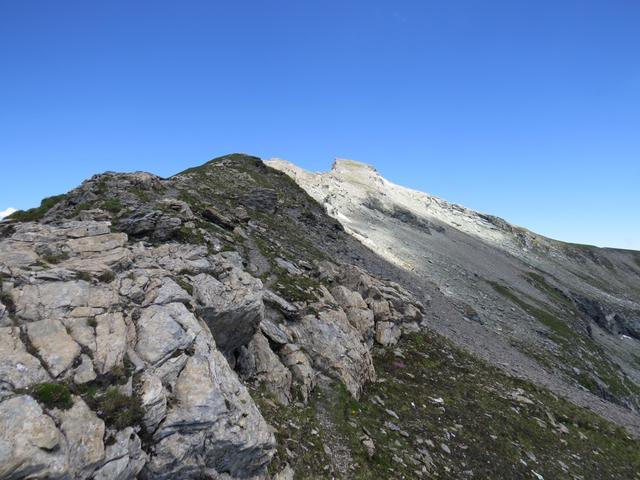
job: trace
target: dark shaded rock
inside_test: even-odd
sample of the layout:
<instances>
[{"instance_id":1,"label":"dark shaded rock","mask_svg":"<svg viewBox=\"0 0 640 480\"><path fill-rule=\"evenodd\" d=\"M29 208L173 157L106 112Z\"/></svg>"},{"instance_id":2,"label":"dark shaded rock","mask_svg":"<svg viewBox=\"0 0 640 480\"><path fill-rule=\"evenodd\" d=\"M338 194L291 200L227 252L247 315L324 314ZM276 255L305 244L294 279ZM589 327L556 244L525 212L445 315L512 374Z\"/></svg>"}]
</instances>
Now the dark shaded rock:
<instances>
[{"instance_id":1,"label":"dark shaded rock","mask_svg":"<svg viewBox=\"0 0 640 480\"><path fill-rule=\"evenodd\" d=\"M205 219L225 229L229 230L233 230L235 226L233 221L231 219L215 209L211 207L203 209L202 214Z\"/></svg>"},{"instance_id":2,"label":"dark shaded rock","mask_svg":"<svg viewBox=\"0 0 640 480\"><path fill-rule=\"evenodd\" d=\"M265 188L255 188L243 195L241 201L244 206L251 209L271 213L275 212L278 200L278 196L275 190Z\"/></svg>"},{"instance_id":3,"label":"dark shaded rock","mask_svg":"<svg viewBox=\"0 0 640 480\"><path fill-rule=\"evenodd\" d=\"M119 229L133 237L149 236L151 239L160 241L167 240L173 237L175 232L181 227L182 223L181 219L167 215L161 211L153 210L153 211L141 213L125 219L121 220L118 224Z\"/></svg>"},{"instance_id":4,"label":"dark shaded rock","mask_svg":"<svg viewBox=\"0 0 640 480\"><path fill-rule=\"evenodd\" d=\"M601 328L613 335L618 335L623 334L636 339L640 339L640 319L636 318L628 318L617 312L610 311L606 306L599 302L589 298L576 296L574 300L580 312L590 320L594 322Z\"/></svg>"},{"instance_id":5,"label":"dark shaded rock","mask_svg":"<svg viewBox=\"0 0 640 480\"><path fill-rule=\"evenodd\" d=\"M248 343L252 339L264 317L264 305L262 301L262 286L260 282L248 274L234 267L227 275L218 279L206 274L200 274L194 278L194 295L199 305L197 310L198 314L205 322L211 331L220 350L227 354Z\"/></svg>"}]
</instances>

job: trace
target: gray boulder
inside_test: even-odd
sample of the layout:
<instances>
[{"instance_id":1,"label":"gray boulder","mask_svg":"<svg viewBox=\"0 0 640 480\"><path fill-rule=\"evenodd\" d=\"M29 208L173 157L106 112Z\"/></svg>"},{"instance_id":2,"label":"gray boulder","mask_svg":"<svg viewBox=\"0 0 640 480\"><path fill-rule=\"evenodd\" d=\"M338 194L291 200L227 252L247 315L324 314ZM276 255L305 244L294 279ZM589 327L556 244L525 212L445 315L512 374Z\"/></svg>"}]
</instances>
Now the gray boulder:
<instances>
[{"instance_id":1,"label":"gray boulder","mask_svg":"<svg viewBox=\"0 0 640 480\"><path fill-rule=\"evenodd\" d=\"M262 299L262 283L245 272L233 267L218 279L206 274L200 274L194 278L194 296L198 304L197 312L203 319L211 331L219 348L224 352L230 352L247 343L252 339L264 317L265 308Z\"/></svg>"}]
</instances>

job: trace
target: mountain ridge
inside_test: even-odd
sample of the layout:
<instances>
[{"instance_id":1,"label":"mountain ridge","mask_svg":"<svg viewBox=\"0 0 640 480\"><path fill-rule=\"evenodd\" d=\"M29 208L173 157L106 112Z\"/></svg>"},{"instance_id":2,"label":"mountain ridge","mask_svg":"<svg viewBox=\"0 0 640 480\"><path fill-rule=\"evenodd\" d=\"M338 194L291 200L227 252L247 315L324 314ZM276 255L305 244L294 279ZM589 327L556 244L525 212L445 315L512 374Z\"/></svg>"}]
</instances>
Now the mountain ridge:
<instances>
[{"instance_id":1,"label":"mountain ridge","mask_svg":"<svg viewBox=\"0 0 640 480\"><path fill-rule=\"evenodd\" d=\"M246 154L231 154L163 179L147 172L98 174L69 193L43 200L42 205L0 224L0 424L12 435L12 445L0 444L0 477L23 478L30 472L52 478L245 478L289 480L293 478L428 478L539 478L638 478L640 421L622 391L606 399L550 373L534 372L540 365L462 309L459 298L439 286L437 269L420 275L389 262L348 233L340 219L328 216L326 207L285 174ZM448 226L399 209L382 202L366 209L398 230L409 227L458 242L470 237ZM490 287L523 316L539 306L528 297L519 298L514 282ZM464 346L483 347L488 363L463 351L440 333ZM532 277L553 305L570 306L546 290L546 281ZM544 318L562 332L563 318ZM626 428L626 432L564 398ZM46 436L25 427L37 423Z\"/></svg>"}]
</instances>

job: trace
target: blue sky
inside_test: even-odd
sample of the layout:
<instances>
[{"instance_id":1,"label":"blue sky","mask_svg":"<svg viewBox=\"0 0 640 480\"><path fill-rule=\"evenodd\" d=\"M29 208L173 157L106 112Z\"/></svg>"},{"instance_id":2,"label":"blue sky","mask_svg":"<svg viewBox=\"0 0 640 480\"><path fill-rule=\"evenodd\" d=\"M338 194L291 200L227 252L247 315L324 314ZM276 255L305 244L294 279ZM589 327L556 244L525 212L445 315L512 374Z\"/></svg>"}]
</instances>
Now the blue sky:
<instances>
[{"instance_id":1,"label":"blue sky","mask_svg":"<svg viewBox=\"0 0 640 480\"><path fill-rule=\"evenodd\" d=\"M171 1L0 1L0 211L8 207L29 208L43 197L69 190L91 174L107 170L147 170L165 176L226 153L241 151L267 158L280 156L312 170L328 170L334 157L354 158L370 163L391 180L506 219L552 237L575 242L640 249L640 2L635 0L531 1L450 0L430 1Z\"/></svg>"}]
</instances>

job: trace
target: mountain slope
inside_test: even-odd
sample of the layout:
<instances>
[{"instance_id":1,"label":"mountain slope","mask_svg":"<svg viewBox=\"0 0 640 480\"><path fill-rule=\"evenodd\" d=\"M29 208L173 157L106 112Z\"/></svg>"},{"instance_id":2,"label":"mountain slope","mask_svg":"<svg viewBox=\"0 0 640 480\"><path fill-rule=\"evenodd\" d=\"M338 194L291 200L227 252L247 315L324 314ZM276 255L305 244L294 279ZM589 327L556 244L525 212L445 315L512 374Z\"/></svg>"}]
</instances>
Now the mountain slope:
<instances>
[{"instance_id":1,"label":"mountain slope","mask_svg":"<svg viewBox=\"0 0 640 480\"><path fill-rule=\"evenodd\" d=\"M518 380L461 351L431 330L451 321L467 325L454 298L443 294L433 283L391 263L360 243L288 176L264 165L258 158L235 153L165 179L144 172L98 174L70 192L44 200L39 208L17 213L0 226L0 428L11 442L0 439L0 478L278 478L419 478L433 476L440 478L640 478L639 440L605 420L563 398L568 397L638 434L637 418L628 409L602 401L587 392L570 390L559 397L527 381ZM495 353L503 346L498 342L490 345Z\"/></svg>"},{"instance_id":2,"label":"mountain slope","mask_svg":"<svg viewBox=\"0 0 640 480\"><path fill-rule=\"evenodd\" d=\"M499 218L475 212L426 194L395 185L381 177L373 167L348 160L337 160L330 172L318 174L309 173L287 162L275 160L267 164L289 174L354 236L389 261L435 283L441 292L455 303L466 318L483 326L465 340L463 332L473 327L448 323L451 319L445 316L436 327L479 353L492 357L497 352L479 339L494 336L505 338L504 342L525 353L551 372L571 384L576 384L637 412L640 392L640 252L598 248L558 242L511 225Z\"/></svg>"}]
</instances>

